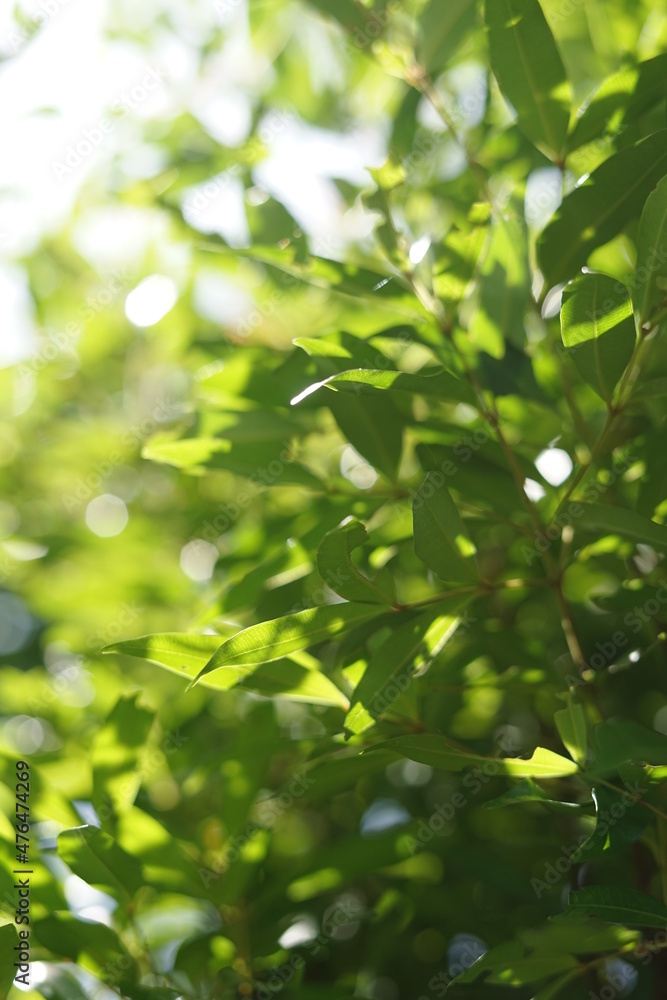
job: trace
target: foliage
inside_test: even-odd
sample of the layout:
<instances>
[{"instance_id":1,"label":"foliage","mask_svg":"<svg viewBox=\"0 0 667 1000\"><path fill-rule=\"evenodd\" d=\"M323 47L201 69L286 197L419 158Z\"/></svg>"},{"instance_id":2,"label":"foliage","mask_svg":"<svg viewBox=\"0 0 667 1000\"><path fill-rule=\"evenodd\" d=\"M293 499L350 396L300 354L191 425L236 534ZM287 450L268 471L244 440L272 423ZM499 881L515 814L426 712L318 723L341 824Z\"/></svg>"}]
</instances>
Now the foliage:
<instances>
[{"instance_id":1,"label":"foliage","mask_svg":"<svg viewBox=\"0 0 667 1000\"><path fill-rule=\"evenodd\" d=\"M667 14L649 0L485 0L270 1L240 8L261 73L245 89L253 124L245 140L227 145L189 109L141 121L142 141L158 165L147 177L122 168L118 153L83 187L76 210L80 227L101 211L146 221L151 236L125 253L128 271L112 287L101 263L89 264L73 223L21 259L43 337L31 357L0 372L3 402L1 459L3 701L1 860L4 953L14 939L14 776L17 754L31 761L33 999L289 998L515 997L662 996L667 975L667 704L665 700L667 295L665 78ZM261 169L276 134L296 120L347 134L381 121L388 153L358 182L335 178L353 238L309 239L306 213L263 188ZM165 9L159 31L188 38L209 81L232 33L225 20L185 32L186 13ZM139 331L121 308L130 290L155 274L170 275L179 295L171 310ZM232 184L245 190L248 239L226 237L207 222L212 202ZM130 37L133 14L118 4L111 33ZM247 306L236 315L218 304L234 292ZM14 969L4 963L0 993L9 989Z\"/></svg>"}]
</instances>

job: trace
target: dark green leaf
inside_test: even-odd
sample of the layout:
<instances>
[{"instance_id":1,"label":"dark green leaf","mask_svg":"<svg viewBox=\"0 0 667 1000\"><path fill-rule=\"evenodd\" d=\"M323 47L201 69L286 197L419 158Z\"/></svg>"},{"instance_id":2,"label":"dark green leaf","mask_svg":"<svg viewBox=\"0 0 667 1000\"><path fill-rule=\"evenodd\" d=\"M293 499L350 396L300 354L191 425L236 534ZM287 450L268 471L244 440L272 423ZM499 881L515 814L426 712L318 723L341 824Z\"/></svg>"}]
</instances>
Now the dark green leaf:
<instances>
[{"instance_id":1,"label":"dark green leaf","mask_svg":"<svg viewBox=\"0 0 667 1000\"><path fill-rule=\"evenodd\" d=\"M660 524L633 511L601 504L581 503L583 513L577 518L576 526L581 529L599 534L611 535L612 534L650 545L662 550L667 549L667 526Z\"/></svg>"},{"instance_id":2,"label":"dark green leaf","mask_svg":"<svg viewBox=\"0 0 667 1000\"><path fill-rule=\"evenodd\" d=\"M585 916L594 916L611 923L616 923L628 926L650 927L664 929L667 925L667 906L652 897L631 889L608 886L592 886L570 894L567 915L578 918Z\"/></svg>"},{"instance_id":3,"label":"dark green leaf","mask_svg":"<svg viewBox=\"0 0 667 1000\"><path fill-rule=\"evenodd\" d=\"M476 21L476 0L453 0L445 4L438 0L429 0L419 19L420 41L417 51L418 60L430 74L437 76L455 53Z\"/></svg>"},{"instance_id":4,"label":"dark green leaf","mask_svg":"<svg viewBox=\"0 0 667 1000\"><path fill-rule=\"evenodd\" d=\"M571 855L570 860L574 863L580 863L597 858L603 858L624 851L639 839L650 820L650 815L647 810L639 806L630 792L617 793L604 787L597 787L592 791L596 807L596 825L590 837Z\"/></svg>"},{"instance_id":5,"label":"dark green leaf","mask_svg":"<svg viewBox=\"0 0 667 1000\"><path fill-rule=\"evenodd\" d=\"M335 592L347 600L367 603L392 604L394 600L394 590L390 585L386 591L381 583L370 580L361 573L351 561L351 552L364 545L369 540L365 527L353 518L349 518L325 536L319 547L317 557L318 570L324 582Z\"/></svg>"},{"instance_id":6,"label":"dark green leaf","mask_svg":"<svg viewBox=\"0 0 667 1000\"><path fill-rule=\"evenodd\" d=\"M414 544L416 554L439 578L452 582L474 581L478 578L474 562L469 558L474 548L465 530L457 509L445 484L444 477L436 473L428 472L413 502Z\"/></svg>"},{"instance_id":7,"label":"dark green leaf","mask_svg":"<svg viewBox=\"0 0 667 1000\"><path fill-rule=\"evenodd\" d=\"M497 767L497 773L515 777L553 778L566 776L578 772L578 766L570 760L560 756L547 749L538 747L534 752L530 759L510 758L491 758L461 749L452 744L443 736L426 734L421 735L397 737L377 745L378 749L391 751L415 761L426 764L442 770L457 771L482 763L486 764L492 761Z\"/></svg>"}]
</instances>

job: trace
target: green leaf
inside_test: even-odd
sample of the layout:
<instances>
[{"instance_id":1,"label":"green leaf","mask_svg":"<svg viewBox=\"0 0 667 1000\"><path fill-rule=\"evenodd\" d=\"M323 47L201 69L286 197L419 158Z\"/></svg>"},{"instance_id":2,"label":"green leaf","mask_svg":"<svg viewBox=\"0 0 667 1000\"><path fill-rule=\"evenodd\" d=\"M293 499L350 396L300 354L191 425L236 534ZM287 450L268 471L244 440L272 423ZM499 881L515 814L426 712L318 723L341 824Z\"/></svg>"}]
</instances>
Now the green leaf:
<instances>
[{"instance_id":1,"label":"green leaf","mask_svg":"<svg viewBox=\"0 0 667 1000\"><path fill-rule=\"evenodd\" d=\"M584 765L586 760L587 746L587 725L583 707L573 699L572 695L568 693L568 707L558 711L554 714L554 721L563 744L575 761L580 765Z\"/></svg>"},{"instance_id":2,"label":"green leaf","mask_svg":"<svg viewBox=\"0 0 667 1000\"><path fill-rule=\"evenodd\" d=\"M650 192L663 177L667 168L667 130L662 130L612 156L593 172L587 180L568 195L538 241L538 262L549 287L571 279L579 268L586 263L592 251L613 239L628 222L639 215Z\"/></svg>"},{"instance_id":3,"label":"green leaf","mask_svg":"<svg viewBox=\"0 0 667 1000\"><path fill-rule=\"evenodd\" d=\"M618 793L603 787L595 787L592 792L596 807L596 826L588 839L569 858L574 864L597 858L602 858L619 853L632 846L641 836L650 820L650 813L639 806L629 792Z\"/></svg>"},{"instance_id":4,"label":"green leaf","mask_svg":"<svg viewBox=\"0 0 667 1000\"><path fill-rule=\"evenodd\" d=\"M556 778L570 775L578 771L577 764L547 749L537 747L530 759L488 757L461 749L452 744L444 737L437 735L425 734L397 737L376 745L378 749L391 751L415 761L429 765L442 770L460 771L475 764L493 762L498 768L498 773L516 777Z\"/></svg>"},{"instance_id":5,"label":"green leaf","mask_svg":"<svg viewBox=\"0 0 667 1000\"><path fill-rule=\"evenodd\" d=\"M591 916L599 917L607 922L631 926L650 927L664 929L667 925L667 906L652 897L631 889L608 886L591 886L570 894L567 915L572 917Z\"/></svg>"},{"instance_id":6,"label":"green leaf","mask_svg":"<svg viewBox=\"0 0 667 1000\"><path fill-rule=\"evenodd\" d=\"M501 358L504 353L504 342L509 341L521 349L525 343L524 315L530 290L525 228L514 218L500 218L494 221L490 245L480 272L480 291L478 307L470 324L471 333L482 348Z\"/></svg>"},{"instance_id":7,"label":"green leaf","mask_svg":"<svg viewBox=\"0 0 667 1000\"><path fill-rule=\"evenodd\" d=\"M96 827L85 825L75 829L63 831L58 837L58 854L74 873L87 883L108 893L116 898L130 899L144 884L141 865L138 861L121 848L111 836Z\"/></svg>"},{"instance_id":8,"label":"green leaf","mask_svg":"<svg viewBox=\"0 0 667 1000\"><path fill-rule=\"evenodd\" d=\"M309 5L324 14L336 20L348 30L365 28L369 14L352 0L308 0Z\"/></svg>"},{"instance_id":9,"label":"green leaf","mask_svg":"<svg viewBox=\"0 0 667 1000\"><path fill-rule=\"evenodd\" d=\"M375 395L377 391L393 391L416 395L435 396L444 401L465 402L474 406L478 400L471 387L444 369L436 369L427 373L413 374L395 371L364 369L359 368L339 373L309 387L292 400L293 406L319 388L326 387L347 393Z\"/></svg>"},{"instance_id":10,"label":"green leaf","mask_svg":"<svg viewBox=\"0 0 667 1000\"><path fill-rule=\"evenodd\" d=\"M439 653L454 634L459 624L459 619L456 613L467 602L460 600L450 602L452 606L446 614L436 608L400 626L391 633L372 655L365 671L352 696L350 709L345 721L345 727L350 733L359 734L369 728L399 698L401 693L410 685L415 672L424 670Z\"/></svg>"},{"instance_id":11,"label":"green leaf","mask_svg":"<svg viewBox=\"0 0 667 1000\"><path fill-rule=\"evenodd\" d=\"M667 736L630 721L600 723L593 728L591 735L591 746L594 758L587 769L597 775L613 774L624 764L630 761L655 765L667 765Z\"/></svg>"},{"instance_id":12,"label":"green leaf","mask_svg":"<svg viewBox=\"0 0 667 1000\"><path fill-rule=\"evenodd\" d=\"M611 400L613 391L630 361L635 347L636 334L629 292L621 283L606 275L589 273L578 276L564 291L561 318L562 339L568 355L582 377L605 402Z\"/></svg>"},{"instance_id":13,"label":"green leaf","mask_svg":"<svg viewBox=\"0 0 667 1000\"><path fill-rule=\"evenodd\" d=\"M633 511L601 504L589 503L581 503L582 512L575 522L577 528L603 535L615 534L633 541L647 544L662 550L667 550L667 526L660 524Z\"/></svg>"},{"instance_id":14,"label":"green leaf","mask_svg":"<svg viewBox=\"0 0 667 1000\"><path fill-rule=\"evenodd\" d=\"M306 703L330 705L348 709L348 701L339 689L323 674L316 670L310 670L288 659L281 659L274 663L256 665L250 672L245 665L204 676L199 683L205 687L222 690L238 687L267 696L281 697ZM240 631L230 627L229 636L180 633L155 634L115 643L103 649L104 653L117 653L152 661L190 681L194 679L220 647L222 640L236 634Z\"/></svg>"},{"instance_id":15,"label":"green leaf","mask_svg":"<svg viewBox=\"0 0 667 1000\"><path fill-rule=\"evenodd\" d=\"M94 739L92 750L93 780L93 804L103 822L109 811L109 801L117 814L131 807L141 784L141 770L139 764L148 735L154 720L154 713L138 704L139 695L131 695L118 701Z\"/></svg>"},{"instance_id":16,"label":"green leaf","mask_svg":"<svg viewBox=\"0 0 667 1000\"><path fill-rule=\"evenodd\" d=\"M420 40L417 50L417 58L430 75L437 76L456 52L470 30L474 27L476 19L476 0L452 0L445 4L438 0L429 0L419 18Z\"/></svg>"},{"instance_id":17,"label":"green leaf","mask_svg":"<svg viewBox=\"0 0 667 1000\"><path fill-rule=\"evenodd\" d=\"M78 919L70 913L57 911L32 923L32 931L36 940L56 957L69 959L96 975L106 977L114 983L122 978L135 978L137 970L136 965L126 948L112 929L98 922L86 922Z\"/></svg>"},{"instance_id":18,"label":"green leaf","mask_svg":"<svg viewBox=\"0 0 667 1000\"><path fill-rule=\"evenodd\" d=\"M367 543L368 537L365 526L353 518L349 518L324 537L318 549L317 558L318 571L324 582L337 594L349 601L391 605L394 600L393 586L389 586L386 591L380 582L370 580L361 573L351 561L351 552Z\"/></svg>"},{"instance_id":19,"label":"green leaf","mask_svg":"<svg viewBox=\"0 0 667 1000\"><path fill-rule=\"evenodd\" d=\"M8 923L0 926L0 1000L6 1000L17 972L13 962L18 961L14 947L19 941L14 924Z\"/></svg>"},{"instance_id":20,"label":"green leaf","mask_svg":"<svg viewBox=\"0 0 667 1000\"><path fill-rule=\"evenodd\" d=\"M178 1000L183 995L180 991L168 987L148 986L134 984L123 980L119 985L123 996L131 1000Z\"/></svg>"},{"instance_id":21,"label":"green leaf","mask_svg":"<svg viewBox=\"0 0 667 1000\"><path fill-rule=\"evenodd\" d=\"M403 421L390 400L382 398L358 398L349 394L332 393L327 396L326 402L340 430L357 452L361 455L376 469L383 473L392 483L396 480L401 457Z\"/></svg>"},{"instance_id":22,"label":"green leaf","mask_svg":"<svg viewBox=\"0 0 667 1000\"><path fill-rule=\"evenodd\" d=\"M171 465L177 468L194 468L208 464L213 456L230 452L231 445L229 441L216 438L192 438L179 440L164 440L158 439L150 442L142 449L142 457L153 461Z\"/></svg>"},{"instance_id":23,"label":"green leaf","mask_svg":"<svg viewBox=\"0 0 667 1000\"><path fill-rule=\"evenodd\" d=\"M541 151L554 160L559 160L562 154L569 125L571 92L561 57L538 0L485 0L485 18L488 35L491 67L503 94L516 110L520 129Z\"/></svg>"},{"instance_id":24,"label":"green leaf","mask_svg":"<svg viewBox=\"0 0 667 1000\"><path fill-rule=\"evenodd\" d=\"M474 548L465 530L457 509L445 484L444 476L429 471L413 502L414 546L417 556L441 579L452 582L478 580L475 564L469 557Z\"/></svg>"},{"instance_id":25,"label":"green leaf","mask_svg":"<svg viewBox=\"0 0 667 1000\"><path fill-rule=\"evenodd\" d=\"M664 98L664 82L667 69L667 55L663 54L634 66L627 66L606 78L579 111L568 141L568 150L573 151L591 142L598 140L603 135L617 135L629 121L633 121L651 106Z\"/></svg>"},{"instance_id":26,"label":"green leaf","mask_svg":"<svg viewBox=\"0 0 667 1000\"><path fill-rule=\"evenodd\" d=\"M525 778L502 795L484 803L484 808L493 809L522 804L526 802L539 802L556 811L563 811L578 810L582 807L577 803L562 802L551 797L530 778Z\"/></svg>"},{"instance_id":27,"label":"green leaf","mask_svg":"<svg viewBox=\"0 0 667 1000\"><path fill-rule=\"evenodd\" d=\"M39 994L46 1000L89 1000L90 994L83 991L77 980L69 972L49 963L46 978L39 982ZM0 994L3 1000L7 999Z\"/></svg>"},{"instance_id":28,"label":"green leaf","mask_svg":"<svg viewBox=\"0 0 667 1000\"><path fill-rule=\"evenodd\" d=\"M380 613L381 608L348 603L309 609L249 627L222 643L197 676L196 681L217 670L232 667L249 667L277 660L291 653L314 645L372 618Z\"/></svg>"},{"instance_id":29,"label":"green leaf","mask_svg":"<svg viewBox=\"0 0 667 1000\"><path fill-rule=\"evenodd\" d=\"M635 309L638 325L644 329L649 329L655 317L665 310L667 303L667 176L658 183L647 199L641 218L637 240L637 259L635 273L635 287L634 291Z\"/></svg>"}]
</instances>

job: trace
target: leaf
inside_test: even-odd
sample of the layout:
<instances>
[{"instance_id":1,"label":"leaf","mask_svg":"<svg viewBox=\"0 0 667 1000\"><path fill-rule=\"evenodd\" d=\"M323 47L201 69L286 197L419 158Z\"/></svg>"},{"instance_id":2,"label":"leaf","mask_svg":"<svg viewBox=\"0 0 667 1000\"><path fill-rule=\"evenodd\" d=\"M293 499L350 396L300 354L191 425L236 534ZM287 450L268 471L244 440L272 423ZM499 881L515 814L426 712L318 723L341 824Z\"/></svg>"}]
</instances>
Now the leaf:
<instances>
[{"instance_id":1,"label":"leaf","mask_svg":"<svg viewBox=\"0 0 667 1000\"><path fill-rule=\"evenodd\" d=\"M618 135L629 120L634 120L651 106L664 98L664 82L667 69L667 55L662 54L654 58L633 66L627 66L607 77L579 111L568 141L568 150L573 151L600 138L603 134Z\"/></svg>"},{"instance_id":2,"label":"leaf","mask_svg":"<svg viewBox=\"0 0 667 1000\"><path fill-rule=\"evenodd\" d=\"M422 670L436 657L456 631L459 621L456 611L466 604L465 600L451 602L452 607L445 613L438 613L436 608L398 627L371 656L367 667L352 696L350 710L345 720L345 727L350 733L359 734L369 728L400 696L410 684L416 670Z\"/></svg>"},{"instance_id":3,"label":"leaf","mask_svg":"<svg viewBox=\"0 0 667 1000\"><path fill-rule=\"evenodd\" d=\"M378 749L391 751L415 761L429 765L442 770L460 771L475 764L493 762L498 768L498 773L516 777L530 777L553 778L566 776L578 772L578 766L573 762L547 749L537 747L530 759L488 757L457 748L444 737L437 735L425 734L397 737L376 745Z\"/></svg>"},{"instance_id":4,"label":"leaf","mask_svg":"<svg viewBox=\"0 0 667 1000\"><path fill-rule=\"evenodd\" d=\"M585 714L582 706L573 699L572 695L568 693L568 707L555 713L554 720L556 727L563 743L573 759L580 765L584 765L586 760L587 744L587 728Z\"/></svg>"},{"instance_id":5,"label":"leaf","mask_svg":"<svg viewBox=\"0 0 667 1000\"><path fill-rule=\"evenodd\" d=\"M85 993L76 979L64 969L59 968L53 964L48 965L46 978L39 982L39 993L46 1000L89 1000L90 993ZM1 993L2 1000L6 1000Z\"/></svg>"},{"instance_id":6,"label":"leaf","mask_svg":"<svg viewBox=\"0 0 667 1000\"><path fill-rule=\"evenodd\" d=\"M577 528L603 535L615 534L633 541L647 544L662 550L667 550L667 526L660 524L633 511L601 504L583 503L579 505L583 511L576 521Z\"/></svg>"},{"instance_id":7,"label":"leaf","mask_svg":"<svg viewBox=\"0 0 667 1000\"><path fill-rule=\"evenodd\" d=\"M349 601L377 603L391 605L394 600L393 586L385 590L378 582L372 581L362 575L351 560L351 552L365 543L369 539L365 527L357 520L349 518L332 531L326 534L319 547L317 555L317 564L319 573L325 583L337 594Z\"/></svg>"},{"instance_id":8,"label":"leaf","mask_svg":"<svg viewBox=\"0 0 667 1000\"><path fill-rule=\"evenodd\" d=\"M32 923L32 932L39 943L59 958L67 958L99 976L103 976L114 983L121 978L134 978L136 974L136 964L122 942L111 928L99 922L88 922L80 920L68 912L57 911Z\"/></svg>"},{"instance_id":9,"label":"leaf","mask_svg":"<svg viewBox=\"0 0 667 1000\"><path fill-rule=\"evenodd\" d=\"M208 464L213 456L230 451L231 445L229 441L216 438L192 438L179 440L154 440L145 445L142 451L142 457L158 462L171 465L177 468L193 468Z\"/></svg>"},{"instance_id":10,"label":"leaf","mask_svg":"<svg viewBox=\"0 0 667 1000\"><path fill-rule=\"evenodd\" d=\"M656 316L665 310L667 303L667 176L658 183L647 199L641 218L637 240L637 258L635 272L635 309L638 325L643 329L649 329Z\"/></svg>"},{"instance_id":11,"label":"leaf","mask_svg":"<svg viewBox=\"0 0 667 1000\"><path fill-rule=\"evenodd\" d=\"M522 804L526 802L539 802L557 811L569 811L573 809L580 810L581 806L577 803L562 802L551 797L530 778L525 778L502 795L484 803L484 808L493 809Z\"/></svg>"},{"instance_id":12,"label":"leaf","mask_svg":"<svg viewBox=\"0 0 667 1000\"><path fill-rule=\"evenodd\" d=\"M183 994L179 991L168 987L138 985L123 980L119 985L123 996L131 1000L178 1000Z\"/></svg>"},{"instance_id":13,"label":"leaf","mask_svg":"<svg viewBox=\"0 0 667 1000\"><path fill-rule=\"evenodd\" d=\"M6 1000L18 970L14 966L14 962L18 960L14 948L18 941L18 937L14 924L8 923L0 926L0 1000Z\"/></svg>"},{"instance_id":14,"label":"leaf","mask_svg":"<svg viewBox=\"0 0 667 1000\"><path fill-rule=\"evenodd\" d=\"M667 928L667 906L652 897L631 889L608 886L591 886L570 894L567 915L572 917L591 916L598 917L610 923L618 923L623 925L660 928Z\"/></svg>"},{"instance_id":15,"label":"leaf","mask_svg":"<svg viewBox=\"0 0 667 1000\"><path fill-rule=\"evenodd\" d=\"M356 29L364 30L369 14L352 0L307 0L310 6L337 21L349 30Z\"/></svg>"},{"instance_id":16,"label":"leaf","mask_svg":"<svg viewBox=\"0 0 667 1000\"><path fill-rule=\"evenodd\" d=\"M277 660L295 651L307 648L372 618L380 613L381 608L347 603L309 609L246 628L221 644L217 650L196 677L196 681L217 670L230 667L248 667Z\"/></svg>"},{"instance_id":17,"label":"leaf","mask_svg":"<svg viewBox=\"0 0 667 1000\"><path fill-rule=\"evenodd\" d=\"M522 349L525 343L524 316L530 289L525 229L517 220L500 218L494 222L490 245L480 272L480 291L478 307L470 324L471 333L484 349L488 349L497 342L499 348L497 356L503 356L505 340Z\"/></svg>"},{"instance_id":18,"label":"leaf","mask_svg":"<svg viewBox=\"0 0 667 1000\"><path fill-rule=\"evenodd\" d=\"M636 340L635 326L629 292L621 283L606 275L589 273L579 276L567 286L564 292L561 319L562 338L567 352L580 375L604 401L610 401L615 387L632 358Z\"/></svg>"},{"instance_id":19,"label":"leaf","mask_svg":"<svg viewBox=\"0 0 667 1000\"><path fill-rule=\"evenodd\" d=\"M402 419L390 400L382 398L357 398L348 394L332 394L325 400L340 430L357 452L361 455L376 469L383 473L392 483L396 480L402 452Z\"/></svg>"},{"instance_id":20,"label":"leaf","mask_svg":"<svg viewBox=\"0 0 667 1000\"><path fill-rule=\"evenodd\" d=\"M118 700L101 729L97 732L92 748L93 782L93 804L103 822L108 815L110 802L117 814L131 807L141 784L141 770L138 766L148 735L154 720L154 713L138 704L139 695L132 695Z\"/></svg>"},{"instance_id":21,"label":"leaf","mask_svg":"<svg viewBox=\"0 0 667 1000\"><path fill-rule=\"evenodd\" d=\"M595 787L592 794L596 807L596 826L588 839L569 858L574 864L597 858L602 858L624 851L640 838L650 819L648 811L642 808L637 808L637 802L629 792L618 793L603 787Z\"/></svg>"},{"instance_id":22,"label":"leaf","mask_svg":"<svg viewBox=\"0 0 667 1000\"><path fill-rule=\"evenodd\" d=\"M613 239L628 222L639 215L650 192L663 177L667 168L667 130L663 129L632 146L622 150L607 160L565 198L560 208L542 234L538 242L538 262L548 285L552 287L573 277L576 271L586 263L592 251Z\"/></svg>"},{"instance_id":23,"label":"leaf","mask_svg":"<svg viewBox=\"0 0 667 1000\"><path fill-rule=\"evenodd\" d=\"M485 0L485 19L488 36L491 67L503 94L516 110L519 128L543 152L557 162L562 154L569 125L571 92L561 57L538 0Z\"/></svg>"},{"instance_id":24,"label":"leaf","mask_svg":"<svg viewBox=\"0 0 667 1000\"><path fill-rule=\"evenodd\" d=\"M445 484L443 475L429 471L413 501L414 547L417 555L439 578L452 582L469 581L479 579L474 564L467 556L474 550L465 530L457 509Z\"/></svg>"},{"instance_id":25,"label":"leaf","mask_svg":"<svg viewBox=\"0 0 667 1000\"><path fill-rule=\"evenodd\" d=\"M63 831L58 837L58 853L62 859L78 877L87 883L104 891L115 897L129 899L136 894L144 884L141 863L121 848L111 836L96 827L85 825L75 829Z\"/></svg>"},{"instance_id":26,"label":"leaf","mask_svg":"<svg viewBox=\"0 0 667 1000\"><path fill-rule=\"evenodd\" d=\"M667 737L661 733L651 730L631 721L601 723L593 727L591 735L592 761L587 768L591 773L602 776L615 773L621 766L629 761L654 765L667 765Z\"/></svg>"},{"instance_id":27,"label":"leaf","mask_svg":"<svg viewBox=\"0 0 667 1000\"><path fill-rule=\"evenodd\" d=\"M452 0L445 4L438 0L429 0L419 18L420 41L417 50L417 58L430 75L437 76L447 64L476 22L476 0Z\"/></svg>"},{"instance_id":28,"label":"leaf","mask_svg":"<svg viewBox=\"0 0 667 1000\"><path fill-rule=\"evenodd\" d=\"M456 304L464 299L473 280L480 256L488 240L488 229L484 226L477 226L470 230L453 229L449 232L441 245L435 249L435 262L433 284L434 293L445 303Z\"/></svg>"},{"instance_id":29,"label":"leaf","mask_svg":"<svg viewBox=\"0 0 667 1000\"><path fill-rule=\"evenodd\" d=\"M326 387L348 393L375 395L377 391L389 391L402 392L414 395L436 396L443 401L465 402L476 406L477 398L471 387L444 369L438 369L428 373L412 374L395 371L364 369L360 368L339 373L323 381L310 386L292 400L293 406L319 388Z\"/></svg>"},{"instance_id":30,"label":"leaf","mask_svg":"<svg viewBox=\"0 0 667 1000\"><path fill-rule=\"evenodd\" d=\"M279 697L307 703L331 705L346 709L350 706L342 692L321 672L308 669L287 659L281 659L274 663L257 665L249 672L246 666L226 669L204 677L199 683L205 687L222 690L238 687L271 697ZM152 661L192 682L221 645L221 635L200 635L184 633L162 633L114 643L104 649L104 653L118 653ZM231 628L229 638L240 630Z\"/></svg>"}]
</instances>

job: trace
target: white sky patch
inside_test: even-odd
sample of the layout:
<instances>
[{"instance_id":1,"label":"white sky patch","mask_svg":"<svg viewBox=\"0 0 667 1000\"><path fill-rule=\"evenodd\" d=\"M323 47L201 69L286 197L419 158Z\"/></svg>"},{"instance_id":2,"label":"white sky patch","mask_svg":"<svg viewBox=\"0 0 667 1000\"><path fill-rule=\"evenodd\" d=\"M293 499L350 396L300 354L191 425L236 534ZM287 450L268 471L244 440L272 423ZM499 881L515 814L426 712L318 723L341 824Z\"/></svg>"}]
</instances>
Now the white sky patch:
<instances>
[{"instance_id":1,"label":"white sky patch","mask_svg":"<svg viewBox=\"0 0 667 1000\"><path fill-rule=\"evenodd\" d=\"M524 483L524 490L529 500L536 502L542 499L545 495L545 491L541 485L537 481L530 479L526 479Z\"/></svg>"},{"instance_id":2,"label":"white sky patch","mask_svg":"<svg viewBox=\"0 0 667 1000\"><path fill-rule=\"evenodd\" d=\"M111 494L104 494L90 501L87 506L85 516L86 524L92 532L102 538L113 537L121 533L127 525L129 517L126 505L121 499Z\"/></svg>"},{"instance_id":3,"label":"white sky patch","mask_svg":"<svg viewBox=\"0 0 667 1000\"><path fill-rule=\"evenodd\" d=\"M134 325L142 328L154 325L162 319L174 306L178 297L175 283L169 278L163 275L154 274L144 279L128 294L125 304L125 312L127 317Z\"/></svg>"},{"instance_id":4,"label":"white sky patch","mask_svg":"<svg viewBox=\"0 0 667 1000\"><path fill-rule=\"evenodd\" d=\"M535 465L542 477L551 485L557 487L566 481L572 472L573 468L573 463L569 455L561 449L551 448L542 452L535 461Z\"/></svg>"},{"instance_id":5,"label":"white sky patch","mask_svg":"<svg viewBox=\"0 0 667 1000\"><path fill-rule=\"evenodd\" d=\"M363 815L360 822L360 830L363 835L381 832L390 828L403 825L410 821L410 815L402 805L393 799L378 799L369 807Z\"/></svg>"},{"instance_id":6,"label":"white sky patch","mask_svg":"<svg viewBox=\"0 0 667 1000\"><path fill-rule=\"evenodd\" d=\"M180 558L180 566L183 572L191 579L196 582L204 582L211 579L219 554L218 549L212 544L202 539L195 539L184 546L181 551Z\"/></svg>"},{"instance_id":7,"label":"white sky patch","mask_svg":"<svg viewBox=\"0 0 667 1000\"><path fill-rule=\"evenodd\" d=\"M279 945L284 948L293 948L314 941L318 934L318 925L312 916L308 915L304 915L288 928L281 936L278 941Z\"/></svg>"},{"instance_id":8,"label":"white sky patch","mask_svg":"<svg viewBox=\"0 0 667 1000\"><path fill-rule=\"evenodd\" d=\"M422 237L413 244L409 252L410 263L417 264L421 262L430 248L431 242L428 237Z\"/></svg>"},{"instance_id":9,"label":"white sky patch","mask_svg":"<svg viewBox=\"0 0 667 1000\"><path fill-rule=\"evenodd\" d=\"M365 490L371 488L377 480L378 476L374 468L351 446L347 446L343 451L340 462L340 470L342 475L349 481L359 489Z\"/></svg>"}]
</instances>

